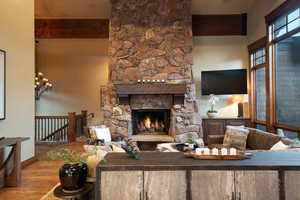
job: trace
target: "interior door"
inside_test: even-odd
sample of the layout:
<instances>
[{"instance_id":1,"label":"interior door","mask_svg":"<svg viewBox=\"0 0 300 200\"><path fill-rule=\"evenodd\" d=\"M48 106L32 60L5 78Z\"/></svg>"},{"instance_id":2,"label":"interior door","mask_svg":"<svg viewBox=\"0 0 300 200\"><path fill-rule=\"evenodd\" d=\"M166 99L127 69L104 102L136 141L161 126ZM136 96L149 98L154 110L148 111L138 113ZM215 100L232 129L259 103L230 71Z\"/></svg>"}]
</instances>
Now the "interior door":
<instances>
[{"instance_id":1,"label":"interior door","mask_svg":"<svg viewBox=\"0 0 300 200\"><path fill-rule=\"evenodd\" d=\"M186 198L187 185L186 182L186 172L184 171L145 171L144 174L144 200L185 200Z\"/></svg>"},{"instance_id":2,"label":"interior door","mask_svg":"<svg viewBox=\"0 0 300 200\"><path fill-rule=\"evenodd\" d=\"M101 179L100 190L101 200L143 200L143 172L141 171L104 171L106 172L101 172Z\"/></svg>"},{"instance_id":3,"label":"interior door","mask_svg":"<svg viewBox=\"0 0 300 200\"><path fill-rule=\"evenodd\" d=\"M278 172L276 171L236 171L235 178L236 195L236 200L279 200L279 183Z\"/></svg>"},{"instance_id":4,"label":"interior door","mask_svg":"<svg viewBox=\"0 0 300 200\"><path fill-rule=\"evenodd\" d=\"M192 171L191 181L191 185L192 199L201 200L230 200L234 199L234 171L225 171L217 170L219 171L209 170L194 170L196 171Z\"/></svg>"}]
</instances>

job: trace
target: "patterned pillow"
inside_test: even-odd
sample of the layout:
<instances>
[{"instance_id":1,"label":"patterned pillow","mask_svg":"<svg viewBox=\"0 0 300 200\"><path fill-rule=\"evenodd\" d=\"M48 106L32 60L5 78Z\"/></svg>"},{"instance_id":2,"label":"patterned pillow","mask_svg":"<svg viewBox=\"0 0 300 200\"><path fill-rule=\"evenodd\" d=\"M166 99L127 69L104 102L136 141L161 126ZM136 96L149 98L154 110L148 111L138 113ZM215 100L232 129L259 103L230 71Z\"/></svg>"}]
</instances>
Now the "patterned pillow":
<instances>
[{"instance_id":1,"label":"patterned pillow","mask_svg":"<svg viewBox=\"0 0 300 200\"><path fill-rule=\"evenodd\" d=\"M244 150L246 149L246 145L247 139L249 132L250 131L244 128L240 128L232 126L227 126L226 129L226 131L223 143L224 146L229 148L232 147L236 148L240 150Z\"/></svg>"}]
</instances>

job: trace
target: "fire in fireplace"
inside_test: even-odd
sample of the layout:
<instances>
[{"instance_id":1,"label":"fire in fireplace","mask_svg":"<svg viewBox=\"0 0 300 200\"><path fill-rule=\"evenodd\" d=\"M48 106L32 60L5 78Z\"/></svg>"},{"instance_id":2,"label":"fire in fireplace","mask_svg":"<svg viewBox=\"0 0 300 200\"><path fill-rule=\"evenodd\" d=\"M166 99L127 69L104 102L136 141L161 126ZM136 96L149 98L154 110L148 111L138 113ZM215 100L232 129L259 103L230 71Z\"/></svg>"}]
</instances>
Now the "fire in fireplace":
<instances>
[{"instance_id":1,"label":"fire in fireplace","mask_svg":"<svg viewBox=\"0 0 300 200\"><path fill-rule=\"evenodd\" d=\"M134 135L138 134L151 135L167 135L168 133L170 121L170 110L160 109L158 110L149 109L145 110L133 110L132 115L133 129L133 133Z\"/></svg>"}]
</instances>

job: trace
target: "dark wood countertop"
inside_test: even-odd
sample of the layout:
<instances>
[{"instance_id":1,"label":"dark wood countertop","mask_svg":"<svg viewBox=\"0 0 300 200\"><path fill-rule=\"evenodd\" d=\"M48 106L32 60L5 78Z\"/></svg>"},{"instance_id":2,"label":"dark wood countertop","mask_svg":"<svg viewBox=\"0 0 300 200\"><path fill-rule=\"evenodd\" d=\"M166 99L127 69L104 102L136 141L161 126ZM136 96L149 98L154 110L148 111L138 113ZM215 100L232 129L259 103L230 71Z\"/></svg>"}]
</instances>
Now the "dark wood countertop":
<instances>
[{"instance_id":1,"label":"dark wood countertop","mask_svg":"<svg viewBox=\"0 0 300 200\"><path fill-rule=\"evenodd\" d=\"M99 163L97 168L101 170L106 170L110 171L119 170L183 170L187 169L194 170L273 170L271 169L278 170L282 169L287 170L300 170L300 152L253 152L254 156L250 159L236 161L230 160L225 161L223 160L196 160L192 158L188 158L184 157L183 153L173 153L151 152L142 152L139 160L132 159L125 153L109 153L106 157L106 162Z\"/></svg>"},{"instance_id":2,"label":"dark wood countertop","mask_svg":"<svg viewBox=\"0 0 300 200\"><path fill-rule=\"evenodd\" d=\"M216 117L214 118L204 117L201 119L208 120L249 120L252 118L246 117Z\"/></svg>"}]
</instances>

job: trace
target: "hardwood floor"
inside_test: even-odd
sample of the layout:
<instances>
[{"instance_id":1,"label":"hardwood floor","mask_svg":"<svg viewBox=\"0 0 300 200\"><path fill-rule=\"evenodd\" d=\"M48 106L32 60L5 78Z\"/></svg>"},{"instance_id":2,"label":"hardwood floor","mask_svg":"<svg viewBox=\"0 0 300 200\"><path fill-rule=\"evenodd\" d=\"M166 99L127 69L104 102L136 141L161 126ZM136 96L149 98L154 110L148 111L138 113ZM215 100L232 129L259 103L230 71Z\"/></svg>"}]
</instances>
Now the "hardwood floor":
<instances>
[{"instance_id":1,"label":"hardwood floor","mask_svg":"<svg viewBox=\"0 0 300 200\"><path fill-rule=\"evenodd\" d=\"M0 200L38 200L57 184L59 182L58 173L59 167L64 163L60 161L38 161L28 166L22 170L22 180L21 187L13 187L0 189ZM68 145L63 145L63 147L69 148L78 151L83 151L82 142L76 142Z\"/></svg>"}]
</instances>

